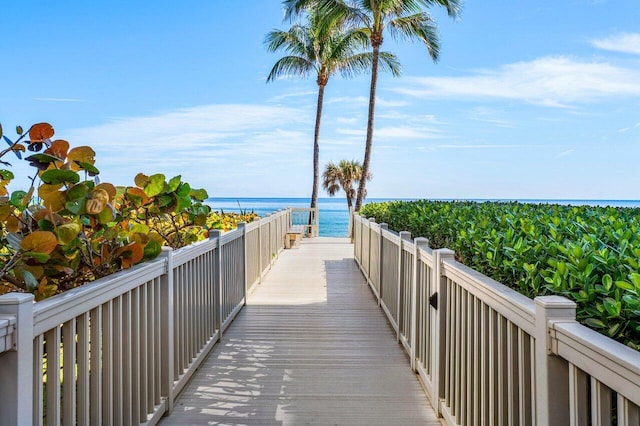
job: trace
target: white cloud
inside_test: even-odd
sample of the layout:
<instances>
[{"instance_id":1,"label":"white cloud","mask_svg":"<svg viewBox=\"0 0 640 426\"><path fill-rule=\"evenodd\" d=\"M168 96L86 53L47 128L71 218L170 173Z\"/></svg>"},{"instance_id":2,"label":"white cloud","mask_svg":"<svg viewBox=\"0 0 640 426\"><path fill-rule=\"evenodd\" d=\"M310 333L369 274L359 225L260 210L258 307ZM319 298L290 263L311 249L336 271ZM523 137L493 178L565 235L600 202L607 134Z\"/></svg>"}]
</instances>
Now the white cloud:
<instances>
[{"instance_id":1,"label":"white cloud","mask_svg":"<svg viewBox=\"0 0 640 426\"><path fill-rule=\"evenodd\" d=\"M568 149L570 150L566 150L562 152L561 152L555 156L555 159L559 159L563 157L567 156L571 154L576 151L574 149Z\"/></svg>"},{"instance_id":2,"label":"white cloud","mask_svg":"<svg viewBox=\"0 0 640 426\"><path fill-rule=\"evenodd\" d=\"M620 133L624 133L630 130L640 128L640 122L637 123L631 127L622 128L617 131Z\"/></svg>"},{"instance_id":3,"label":"white cloud","mask_svg":"<svg viewBox=\"0 0 640 426\"><path fill-rule=\"evenodd\" d=\"M512 123L501 117L503 112L487 107L482 106L474 108L470 113L469 117L471 120L493 124L499 127L513 127Z\"/></svg>"},{"instance_id":4,"label":"white cloud","mask_svg":"<svg viewBox=\"0 0 640 426\"><path fill-rule=\"evenodd\" d=\"M388 126L376 128L374 131L374 140L390 140L423 139L434 139L441 138L442 136L439 131L431 128L422 127L417 127L406 125L399 126ZM363 138L366 136L366 129L338 128L335 133L350 136L359 136Z\"/></svg>"},{"instance_id":5,"label":"white cloud","mask_svg":"<svg viewBox=\"0 0 640 426\"><path fill-rule=\"evenodd\" d=\"M407 95L422 98L444 97L465 99L472 98L484 99L489 98L515 100L552 107L566 107L574 103L583 103L605 98L616 98L640 95L640 70L616 66L603 62L585 62L562 56L549 56L526 62L520 62L501 66L496 70L479 70L473 75L461 77L415 77L407 80L414 82L413 86L392 90Z\"/></svg>"},{"instance_id":6,"label":"white cloud","mask_svg":"<svg viewBox=\"0 0 640 426\"><path fill-rule=\"evenodd\" d=\"M313 95L317 95L318 91L300 91L302 92L297 92L287 93L280 95L275 96L271 98L271 101L279 101L285 99L297 97L303 97Z\"/></svg>"},{"instance_id":7,"label":"white cloud","mask_svg":"<svg viewBox=\"0 0 640 426\"><path fill-rule=\"evenodd\" d=\"M360 106L364 105L368 105L369 99L368 97L362 96L347 97L343 96L344 97L337 97L331 98L325 102L328 104L333 104L337 103L344 104L350 104ZM380 97L376 97L376 107L385 107L389 108L409 106L407 105L411 104L407 101L401 100L390 100Z\"/></svg>"},{"instance_id":8,"label":"white cloud","mask_svg":"<svg viewBox=\"0 0 640 426\"><path fill-rule=\"evenodd\" d=\"M627 53L631 54L640 55L640 33L621 33L602 39L596 39L591 41L592 45L598 48L605 50Z\"/></svg>"},{"instance_id":9,"label":"white cloud","mask_svg":"<svg viewBox=\"0 0 640 426\"><path fill-rule=\"evenodd\" d=\"M247 177L278 172L284 167L311 156L306 153L311 150L312 130L311 115L299 109L272 106L240 105L208 105L183 109L145 117L120 118L95 127L60 131L58 136L68 139L73 146L88 145L96 150L96 163L104 180L119 184L130 184L137 173L163 173L167 175L182 175L191 183L206 187L230 179L226 174L240 172ZM262 168L251 167L262 163Z\"/></svg>"},{"instance_id":10,"label":"white cloud","mask_svg":"<svg viewBox=\"0 0 640 426\"><path fill-rule=\"evenodd\" d=\"M349 117L351 118L343 117L338 117L336 120L337 123L344 124L354 124L361 120L356 117Z\"/></svg>"},{"instance_id":11,"label":"white cloud","mask_svg":"<svg viewBox=\"0 0 640 426\"><path fill-rule=\"evenodd\" d=\"M536 148L536 145L520 145L498 144L443 144L439 145L436 145L435 148L440 149L456 149L467 150L474 149L472 150L481 149L505 149Z\"/></svg>"},{"instance_id":12,"label":"white cloud","mask_svg":"<svg viewBox=\"0 0 640 426\"><path fill-rule=\"evenodd\" d=\"M58 98L48 97L44 97L42 98L34 98L35 101L50 102L69 102L73 103L78 102L83 102L85 101L81 99L67 98Z\"/></svg>"},{"instance_id":13,"label":"white cloud","mask_svg":"<svg viewBox=\"0 0 640 426\"><path fill-rule=\"evenodd\" d=\"M386 127L382 127L374 131L374 137L382 139L435 139L441 137L438 131L428 128L422 127L400 126L388 126Z\"/></svg>"}]
</instances>

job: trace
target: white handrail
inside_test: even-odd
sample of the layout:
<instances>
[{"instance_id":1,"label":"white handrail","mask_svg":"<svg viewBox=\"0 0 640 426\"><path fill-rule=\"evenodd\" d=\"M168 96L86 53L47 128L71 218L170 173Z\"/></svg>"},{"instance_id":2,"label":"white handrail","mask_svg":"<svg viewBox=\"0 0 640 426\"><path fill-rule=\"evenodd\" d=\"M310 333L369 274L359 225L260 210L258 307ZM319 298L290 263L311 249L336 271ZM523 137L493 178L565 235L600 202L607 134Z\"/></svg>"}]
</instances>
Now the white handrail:
<instances>
[{"instance_id":1,"label":"white handrail","mask_svg":"<svg viewBox=\"0 0 640 426\"><path fill-rule=\"evenodd\" d=\"M454 260L454 253L446 249L432 250L420 239L421 247L379 224L356 215L352 216L355 259L411 359L411 365L419 375L435 410L451 425L495 423L500 424L584 424L589 417L607 423L610 419L613 395L617 395L617 415L619 424L637 424L640 420L640 353L576 322L574 302L558 296L543 296L532 300ZM388 305L396 301L397 307Z\"/></svg>"},{"instance_id":2,"label":"white handrail","mask_svg":"<svg viewBox=\"0 0 640 426\"><path fill-rule=\"evenodd\" d=\"M291 209L285 209L227 233L210 231L212 238L177 250L165 250L158 259L109 276L34 304L32 295L12 294L0 296L0 390L4 398L0 402L0 422L10 424L42 424L46 417L47 423L90 423L155 424L172 410L175 396L185 385L244 305L248 292L268 271L284 247L284 236L291 219Z\"/></svg>"}]
</instances>

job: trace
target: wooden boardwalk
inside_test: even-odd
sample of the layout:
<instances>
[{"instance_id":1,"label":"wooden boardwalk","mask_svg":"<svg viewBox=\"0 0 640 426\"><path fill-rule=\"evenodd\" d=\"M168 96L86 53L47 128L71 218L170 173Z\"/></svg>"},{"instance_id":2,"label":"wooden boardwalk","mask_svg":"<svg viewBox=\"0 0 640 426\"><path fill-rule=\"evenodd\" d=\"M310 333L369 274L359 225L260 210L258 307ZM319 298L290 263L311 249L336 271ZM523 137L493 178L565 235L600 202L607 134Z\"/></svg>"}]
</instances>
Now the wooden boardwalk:
<instances>
[{"instance_id":1,"label":"wooden boardwalk","mask_svg":"<svg viewBox=\"0 0 640 426\"><path fill-rule=\"evenodd\" d=\"M299 249L285 250L263 283L249 298L248 303L176 402L173 414L162 421L162 425L192 424L265 425L304 425L309 424L332 425L440 425L408 361L353 259L353 247L347 239L315 238L303 242Z\"/></svg>"}]
</instances>

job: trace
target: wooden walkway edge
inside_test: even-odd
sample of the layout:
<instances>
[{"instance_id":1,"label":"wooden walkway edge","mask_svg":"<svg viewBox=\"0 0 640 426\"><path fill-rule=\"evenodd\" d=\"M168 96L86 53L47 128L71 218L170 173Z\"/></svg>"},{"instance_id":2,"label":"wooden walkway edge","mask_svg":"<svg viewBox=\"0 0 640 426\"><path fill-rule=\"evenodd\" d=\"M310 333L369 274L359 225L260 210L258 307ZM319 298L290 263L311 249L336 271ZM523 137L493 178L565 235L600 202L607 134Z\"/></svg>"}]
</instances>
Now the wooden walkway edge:
<instances>
[{"instance_id":1,"label":"wooden walkway edge","mask_svg":"<svg viewBox=\"0 0 640 426\"><path fill-rule=\"evenodd\" d=\"M320 237L303 241L299 249L285 250L262 284L248 299L248 303L177 400L173 414L162 421L162 425L194 424L265 425L440 425L405 355L353 259L353 248L348 239Z\"/></svg>"}]
</instances>

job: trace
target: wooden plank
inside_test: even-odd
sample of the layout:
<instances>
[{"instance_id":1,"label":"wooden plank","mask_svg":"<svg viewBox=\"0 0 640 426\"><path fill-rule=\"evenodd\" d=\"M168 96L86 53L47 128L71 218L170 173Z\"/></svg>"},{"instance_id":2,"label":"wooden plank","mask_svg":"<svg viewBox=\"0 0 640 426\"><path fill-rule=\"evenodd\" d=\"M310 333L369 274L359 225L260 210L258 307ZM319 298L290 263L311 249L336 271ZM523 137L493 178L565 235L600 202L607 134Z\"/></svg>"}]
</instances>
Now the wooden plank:
<instances>
[{"instance_id":1,"label":"wooden plank","mask_svg":"<svg viewBox=\"0 0 640 426\"><path fill-rule=\"evenodd\" d=\"M248 303L177 400L173 414L161 421L162 425L181 424L233 423L269 425L320 424L405 424L440 425L407 359L353 259L353 248L348 239L315 238L303 242L300 249L282 252L278 261L264 281L248 299Z\"/></svg>"}]
</instances>

